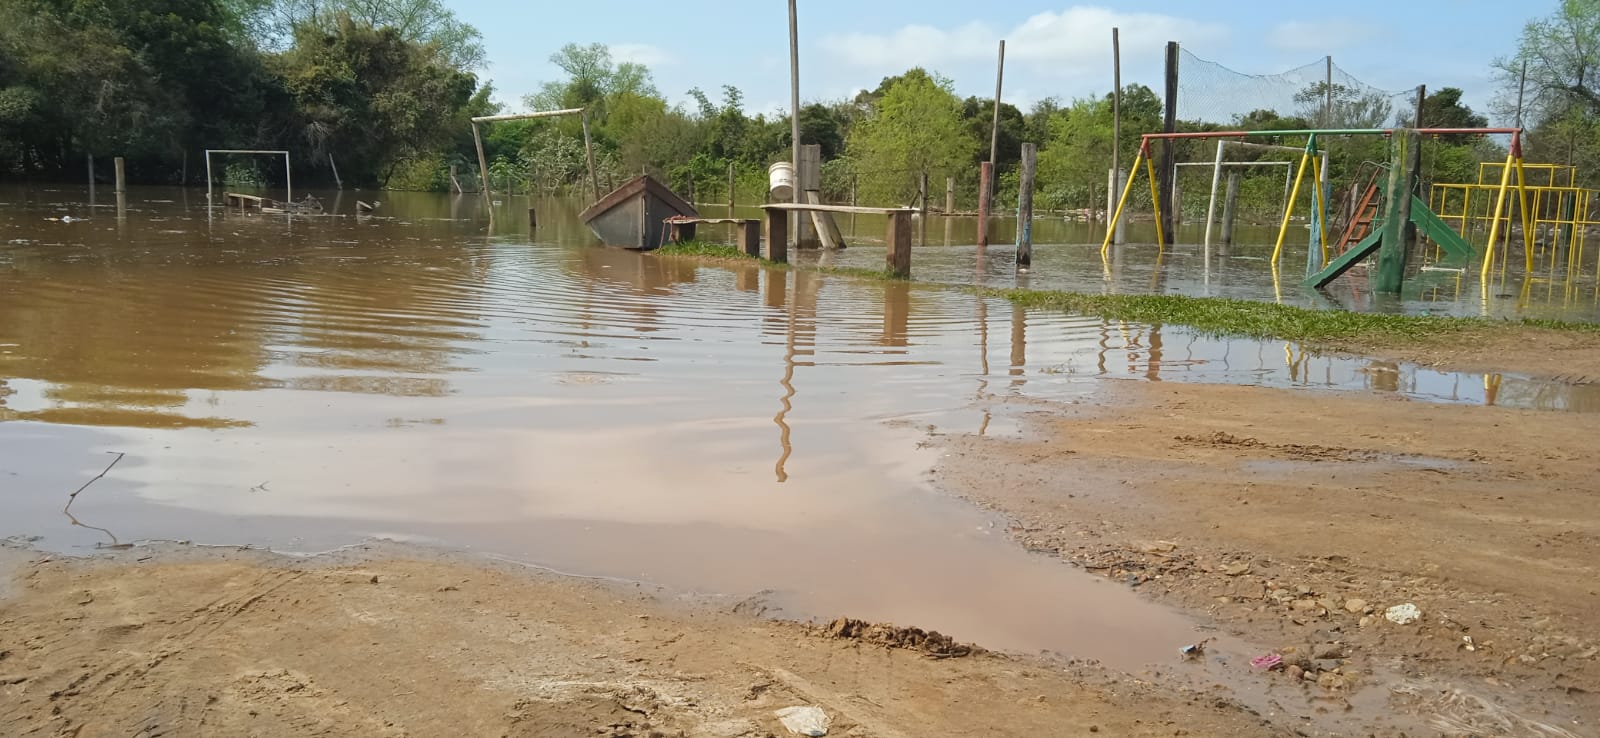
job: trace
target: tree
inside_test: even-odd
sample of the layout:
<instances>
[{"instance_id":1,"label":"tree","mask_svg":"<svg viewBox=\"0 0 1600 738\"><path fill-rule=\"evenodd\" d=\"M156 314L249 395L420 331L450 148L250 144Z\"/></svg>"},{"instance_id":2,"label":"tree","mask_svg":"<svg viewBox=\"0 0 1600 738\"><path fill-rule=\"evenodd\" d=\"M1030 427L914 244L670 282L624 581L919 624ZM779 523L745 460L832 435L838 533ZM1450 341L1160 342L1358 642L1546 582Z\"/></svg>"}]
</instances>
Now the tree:
<instances>
[{"instance_id":1,"label":"tree","mask_svg":"<svg viewBox=\"0 0 1600 738\"><path fill-rule=\"evenodd\" d=\"M274 61L295 101L293 146L316 163L335 153L346 165L347 178L365 184L381 184L398 163L452 145L457 127L451 124L464 116L477 85L473 76L455 68L436 44L421 45L406 41L394 27L373 28L342 15L330 30L319 24L304 24L297 30L294 48Z\"/></svg>"},{"instance_id":2,"label":"tree","mask_svg":"<svg viewBox=\"0 0 1600 738\"><path fill-rule=\"evenodd\" d=\"M472 71L485 66L485 54L480 32L473 26L462 21L439 0L220 0L237 19L229 26L239 29L266 49L283 50L295 40L297 28L308 23L322 26L326 30L338 24L340 18L347 17L357 24L377 28L392 28L403 41L438 45L440 55L448 64L464 71Z\"/></svg>"},{"instance_id":3,"label":"tree","mask_svg":"<svg viewBox=\"0 0 1600 738\"><path fill-rule=\"evenodd\" d=\"M1001 101L998 134L996 138L996 168L1008 168L1015 165L1020 159L1020 148L1026 136L1026 124L1024 116L1017 107ZM981 99L969 96L963 103L962 117L972 139L980 143L972 166L988 160L988 147L994 127L994 103L992 99ZM1040 143L1042 139L1034 139L1034 143Z\"/></svg>"},{"instance_id":4,"label":"tree","mask_svg":"<svg viewBox=\"0 0 1600 738\"><path fill-rule=\"evenodd\" d=\"M1363 90L1338 83L1332 83L1331 110L1328 109L1328 82L1323 81L1314 83L1296 93L1294 99L1299 108L1298 115L1308 121L1318 121L1321 128L1375 128L1384 126L1390 121L1393 105L1388 96L1380 92Z\"/></svg>"},{"instance_id":5,"label":"tree","mask_svg":"<svg viewBox=\"0 0 1600 738\"><path fill-rule=\"evenodd\" d=\"M893 82L886 80L887 88L877 97L874 112L855 126L848 136L847 149L861 177L862 196L869 201L905 203L914 198L917 188L917 175L927 173L954 173L969 166L978 146L962 120L962 103L953 93L951 81L914 68Z\"/></svg>"},{"instance_id":6,"label":"tree","mask_svg":"<svg viewBox=\"0 0 1600 738\"><path fill-rule=\"evenodd\" d=\"M1516 99L1524 63L1527 71L1524 120L1535 124L1547 118L1560 117L1574 107L1583 108L1589 115L1600 114L1600 0L1562 0L1557 10L1549 16L1531 21L1523 29L1516 55L1496 60L1494 66L1501 84L1503 102L1511 103Z\"/></svg>"}]
</instances>

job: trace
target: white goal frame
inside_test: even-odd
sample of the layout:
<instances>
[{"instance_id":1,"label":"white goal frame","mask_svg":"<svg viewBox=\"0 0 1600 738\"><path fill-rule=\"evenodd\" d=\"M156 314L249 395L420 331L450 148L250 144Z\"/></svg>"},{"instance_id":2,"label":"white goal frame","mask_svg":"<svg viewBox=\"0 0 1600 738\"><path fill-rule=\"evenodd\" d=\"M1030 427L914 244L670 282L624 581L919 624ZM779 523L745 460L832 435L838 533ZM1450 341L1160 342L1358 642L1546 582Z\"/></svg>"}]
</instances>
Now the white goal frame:
<instances>
[{"instance_id":1,"label":"white goal frame","mask_svg":"<svg viewBox=\"0 0 1600 738\"><path fill-rule=\"evenodd\" d=\"M292 202L292 172L290 162L290 152L286 150L249 150L227 149L205 149L207 184L207 205L214 204L213 194L214 186L212 163L212 154L275 155L281 155L285 163L286 189L286 202Z\"/></svg>"}]
</instances>

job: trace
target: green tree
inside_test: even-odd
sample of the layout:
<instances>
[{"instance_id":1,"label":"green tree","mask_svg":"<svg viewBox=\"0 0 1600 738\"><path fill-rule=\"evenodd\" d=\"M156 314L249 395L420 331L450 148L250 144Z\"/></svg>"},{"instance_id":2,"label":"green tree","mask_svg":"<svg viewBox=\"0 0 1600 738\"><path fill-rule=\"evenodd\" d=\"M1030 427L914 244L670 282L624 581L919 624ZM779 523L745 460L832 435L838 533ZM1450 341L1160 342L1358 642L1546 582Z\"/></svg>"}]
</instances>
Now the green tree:
<instances>
[{"instance_id":1,"label":"green tree","mask_svg":"<svg viewBox=\"0 0 1600 738\"><path fill-rule=\"evenodd\" d=\"M953 94L951 81L914 69L887 86L876 100L874 112L857 124L848 136L847 150L861 178L861 195L866 201L904 203L913 199L917 190L917 176L924 173L955 173L969 167L979 146L962 119L962 102Z\"/></svg>"},{"instance_id":2,"label":"green tree","mask_svg":"<svg viewBox=\"0 0 1600 738\"><path fill-rule=\"evenodd\" d=\"M237 29L266 49L283 50L294 43L298 27L308 24L318 25L327 30L335 28L344 16L357 24L377 28L390 28L403 40L420 44L435 44L446 63L465 71L480 69L486 61L480 32L474 27L462 21L439 0L218 0L236 18L228 27Z\"/></svg>"},{"instance_id":3,"label":"green tree","mask_svg":"<svg viewBox=\"0 0 1600 738\"><path fill-rule=\"evenodd\" d=\"M347 178L362 184L383 184L395 167L408 160L428 155L453 144L458 129L453 123L464 117L477 85L473 76L456 68L435 44L420 45L406 41L393 27L373 28L342 15L330 29L320 24L304 24L297 30L294 48L274 61L296 105L291 119L292 145L307 158L320 164L331 153L345 163Z\"/></svg>"}]
</instances>

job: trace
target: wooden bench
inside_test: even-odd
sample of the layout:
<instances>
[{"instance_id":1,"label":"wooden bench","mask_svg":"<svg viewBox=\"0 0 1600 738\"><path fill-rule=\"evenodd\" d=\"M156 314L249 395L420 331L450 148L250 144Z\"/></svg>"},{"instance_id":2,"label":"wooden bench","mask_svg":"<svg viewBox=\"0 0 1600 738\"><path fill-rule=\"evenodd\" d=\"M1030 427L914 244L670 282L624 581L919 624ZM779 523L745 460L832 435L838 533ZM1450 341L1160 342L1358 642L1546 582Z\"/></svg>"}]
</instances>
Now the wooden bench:
<instances>
[{"instance_id":1,"label":"wooden bench","mask_svg":"<svg viewBox=\"0 0 1600 738\"><path fill-rule=\"evenodd\" d=\"M776 262L786 262L788 241L788 212L818 212L852 214L883 215L888 217L886 269L898 277L910 277L912 234L912 215L918 211L913 208L888 208L800 203L773 203L762 206L765 211L765 238L767 245L767 259Z\"/></svg>"},{"instance_id":2,"label":"wooden bench","mask_svg":"<svg viewBox=\"0 0 1600 738\"><path fill-rule=\"evenodd\" d=\"M735 225L737 247L745 256L760 257L760 234L758 219L736 218L709 218L678 216L671 216L664 221L668 228L668 237L671 242L681 243L695 238L697 224L731 224Z\"/></svg>"}]
</instances>

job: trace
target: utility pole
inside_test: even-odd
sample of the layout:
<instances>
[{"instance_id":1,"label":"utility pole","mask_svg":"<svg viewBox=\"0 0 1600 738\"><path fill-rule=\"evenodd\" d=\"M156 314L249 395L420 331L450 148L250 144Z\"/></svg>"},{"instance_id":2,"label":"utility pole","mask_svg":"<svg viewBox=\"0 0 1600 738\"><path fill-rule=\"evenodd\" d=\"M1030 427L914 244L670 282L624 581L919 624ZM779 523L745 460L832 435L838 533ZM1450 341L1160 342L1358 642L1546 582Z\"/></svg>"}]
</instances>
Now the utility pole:
<instances>
[{"instance_id":1,"label":"utility pole","mask_svg":"<svg viewBox=\"0 0 1600 738\"><path fill-rule=\"evenodd\" d=\"M800 135L799 112L800 97L799 88L797 10L796 0L788 0L789 22L791 77L791 115L792 161L796 171L797 180L793 188L793 202L799 203L803 202L804 195L798 181L801 141Z\"/></svg>"}]
</instances>

